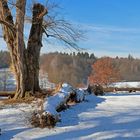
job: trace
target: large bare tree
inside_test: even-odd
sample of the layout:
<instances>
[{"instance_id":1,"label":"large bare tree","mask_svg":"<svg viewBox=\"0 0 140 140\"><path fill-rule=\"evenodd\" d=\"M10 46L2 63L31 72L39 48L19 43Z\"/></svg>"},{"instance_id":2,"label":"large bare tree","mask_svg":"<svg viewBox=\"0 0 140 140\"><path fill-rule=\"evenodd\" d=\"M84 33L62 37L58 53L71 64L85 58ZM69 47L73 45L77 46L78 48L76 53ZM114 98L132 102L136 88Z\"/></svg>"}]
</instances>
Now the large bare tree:
<instances>
[{"instance_id":1,"label":"large bare tree","mask_svg":"<svg viewBox=\"0 0 140 140\"><path fill-rule=\"evenodd\" d=\"M15 99L25 97L27 93L33 95L37 92L41 92L39 85L39 63L40 51L42 46L42 42L43 34L45 34L47 38L48 37L53 37L60 40L65 43L75 48L76 46L75 42L79 39L80 35L80 33L73 29L71 25L63 20L58 19L54 16L49 16L48 12L51 12L45 6L40 3L34 3L32 7L32 17L31 19L26 17L26 9L27 1L25 0L15 0L14 3L10 1L6 0L0 0L0 23L2 27L3 33L3 37L7 45L8 49L10 53L12 63L15 75L17 86L16 90ZM30 21L31 27L28 40L27 39L27 44L25 44L24 33L24 28L26 21L25 23L26 20ZM12 5L12 9L8 7Z\"/></svg>"}]
</instances>

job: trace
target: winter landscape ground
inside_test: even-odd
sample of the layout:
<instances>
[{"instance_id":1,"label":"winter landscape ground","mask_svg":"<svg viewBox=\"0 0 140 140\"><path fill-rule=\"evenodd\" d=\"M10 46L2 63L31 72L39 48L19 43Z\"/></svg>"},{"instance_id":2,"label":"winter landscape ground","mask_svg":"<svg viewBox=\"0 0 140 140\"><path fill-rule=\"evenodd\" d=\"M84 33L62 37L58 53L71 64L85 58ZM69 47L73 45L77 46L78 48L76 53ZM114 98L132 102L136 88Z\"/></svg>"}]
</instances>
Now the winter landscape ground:
<instances>
[{"instance_id":1,"label":"winter landscape ground","mask_svg":"<svg viewBox=\"0 0 140 140\"><path fill-rule=\"evenodd\" d=\"M140 0L129 0L125 1L119 0L85 0L21 0L0 0L0 93L0 140L140 140L140 46Z\"/></svg>"},{"instance_id":2,"label":"winter landscape ground","mask_svg":"<svg viewBox=\"0 0 140 140\"><path fill-rule=\"evenodd\" d=\"M140 138L140 109L140 92L134 93L109 93L104 96L98 97L91 95L86 96L86 101L82 103L77 104L69 109L61 113L61 117L62 121L58 123L56 127L52 129L46 129L34 128L29 125L28 120L32 111L36 106L35 104L28 105L24 104L13 106L9 106L5 107L1 106L0 111L0 127L2 130L2 135L0 135L0 139L3 140L34 140L106 140L111 139L115 140L126 139L135 140L135 139L139 140Z\"/></svg>"}]
</instances>

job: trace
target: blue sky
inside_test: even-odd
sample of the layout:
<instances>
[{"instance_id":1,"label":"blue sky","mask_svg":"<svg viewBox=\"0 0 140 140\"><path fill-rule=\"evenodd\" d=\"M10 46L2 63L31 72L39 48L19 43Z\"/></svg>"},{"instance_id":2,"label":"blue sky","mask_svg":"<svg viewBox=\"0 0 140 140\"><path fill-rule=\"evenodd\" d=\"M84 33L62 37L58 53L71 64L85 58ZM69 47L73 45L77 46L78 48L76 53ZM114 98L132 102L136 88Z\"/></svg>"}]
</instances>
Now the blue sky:
<instances>
[{"instance_id":1,"label":"blue sky","mask_svg":"<svg viewBox=\"0 0 140 140\"><path fill-rule=\"evenodd\" d=\"M80 24L88 30L87 35L87 41L81 42L80 43L81 46L86 48L90 51L92 51L98 56L108 56L106 55L113 56L126 56L129 54L131 54L136 57L140 57L140 10L139 6L140 4L140 0L62 0L61 2L63 5L67 17L71 20Z\"/></svg>"},{"instance_id":2,"label":"blue sky","mask_svg":"<svg viewBox=\"0 0 140 140\"><path fill-rule=\"evenodd\" d=\"M87 51L91 53L91 52L95 53L96 56L120 56L125 57L129 55L127 54L131 54L135 57L139 57L140 59L140 10L139 6L140 4L140 0L52 0L58 2L62 8L60 11L61 13L65 18L78 25L83 29L86 30L86 40L82 41L79 42L79 46L83 48L87 49ZM41 52L57 51L61 50L65 51L69 51L66 47L62 47L62 46L58 44L55 48L53 44L49 45L44 42L44 47ZM43 2L47 0L37 0ZM0 40L2 45L2 41ZM5 48L3 44L3 48Z\"/></svg>"}]
</instances>

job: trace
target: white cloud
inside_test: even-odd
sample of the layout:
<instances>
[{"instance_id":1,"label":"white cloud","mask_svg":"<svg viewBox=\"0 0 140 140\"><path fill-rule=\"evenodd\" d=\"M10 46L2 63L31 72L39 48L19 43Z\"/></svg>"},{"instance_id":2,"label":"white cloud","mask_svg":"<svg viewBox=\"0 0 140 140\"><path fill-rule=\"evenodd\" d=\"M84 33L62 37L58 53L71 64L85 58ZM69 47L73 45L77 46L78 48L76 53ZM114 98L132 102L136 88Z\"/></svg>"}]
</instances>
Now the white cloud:
<instances>
[{"instance_id":1,"label":"white cloud","mask_svg":"<svg viewBox=\"0 0 140 140\"><path fill-rule=\"evenodd\" d=\"M140 28L128 28L124 27L108 26L104 25L86 24L81 23L78 25L81 29L86 30L87 40L82 41L79 43L79 47L88 49L86 51L92 52L96 54L94 55L101 56L107 55L112 56L127 56L128 54L132 54L133 56L140 57ZM54 43L50 44L47 42L45 42L43 43L44 47L42 48L42 52L52 52L56 51L71 52L76 50L72 49L71 49L62 45L61 45L57 42L51 41ZM0 38L0 49L6 49L6 45L2 38L1 40ZM25 36L28 37L30 27L31 26L27 24L25 30ZM51 38L47 39L50 40L50 39Z\"/></svg>"},{"instance_id":2,"label":"white cloud","mask_svg":"<svg viewBox=\"0 0 140 140\"><path fill-rule=\"evenodd\" d=\"M117 55L122 56L127 56L129 53L132 54L137 57L140 57L140 29L134 28L126 28L109 26L93 25L85 24L81 24L81 26L83 29L87 29L87 38L88 38L87 42L81 42L80 45L85 45L81 47L85 47L88 48L89 51L91 51L95 52L95 55L99 55L102 56L106 55L115 56Z\"/></svg>"},{"instance_id":3,"label":"white cloud","mask_svg":"<svg viewBox=\"0 0 140 140\"><path fill-rule=\"evenodd\" d=\"M113 26L101 25L89 24L85 24L84 23L80 24L80 25L87 30L92 31L101 32L105 33L116 32L131 33L137 33L135 34L140 33L140 27L139 29L137 28L129 28L121 27Z\"/></svg>"}]
</instances>

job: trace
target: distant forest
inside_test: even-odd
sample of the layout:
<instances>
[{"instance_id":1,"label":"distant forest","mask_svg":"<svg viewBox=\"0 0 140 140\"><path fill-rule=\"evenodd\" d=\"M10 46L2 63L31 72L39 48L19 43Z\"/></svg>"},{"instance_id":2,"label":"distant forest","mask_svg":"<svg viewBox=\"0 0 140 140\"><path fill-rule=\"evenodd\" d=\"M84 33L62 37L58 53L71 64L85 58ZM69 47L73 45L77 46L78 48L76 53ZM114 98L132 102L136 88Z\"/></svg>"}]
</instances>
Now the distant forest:
<instances>
[{"instance_id":1,"label":"distant forest","mask_svg":"<svg viewBox=\"0 0 140 140\"><path fill-rule=\"evenodd\" d=\"M128 55L128 58L121 58L115 57L117 58L113 59L114 62L114 66L118 68L120 71L121 76L121 80L126 81L140 81L140 59L136 59L134 58L130 55Z\"/></svg>"},{"instance_id":2,"label":"distant forest","mask_svg":"<svg viewBox=\"0 0 140 140\"><path fill-rule=\"evenodd\" d=\"M9 52L5 51L0 51L0 68L8 68L9 67L11 62L10 61L10 56Z\"/></svg>"},{"instance_id":3,"label":"distant forest","mask_svg":"<svg viewBox=\"0 0 140 140\"><path fill-rule=\"evenodd\" d=\"M54 52L55 53L43 54L41 55L40 60L40 66L41 70L45 73L48 73L48 77L51 82L55 83L64 82L66 81L70 83L74 86L79 86L87 83L88 76L90 75L92 69L91 67L94 62L96 62L97 59L101 59L94 56L96 55L92 54L94 53L90 54L86 52L83 53L83 52L74 53L74 52L70 54L66 53L62 53ZM120 57L113 58L113 65L119 69L121 76L121 80L124 81L140 81L140 59L136 59L134 58L130 55L129 54L127 58L118 58ZM0 51L0 68L8 68L10 65L10 56L8 52L6 51Z\"/></svg>"},{"instance_id":4,"label":"distant forest","mask_svg":"<svg viewBox=\"0 0 140 140\"><path fill-rule=\"evenodd\" d=\"M76 54L74 53L69 54L65 53L61 53L55 52L57 53L51 53L42 55L40 61L40 66L42 70L47 72L48 73L48 77L50 81L54 83L65 82L65 81L73 85L74 86L80 86L80 84L85 84L87 83L87 79L92 69L91 66L96 60L96 58L94 55L94 54L89 55L87 52L83 53L80 53L80 52Z\"/></svg>"}]
</instances>

